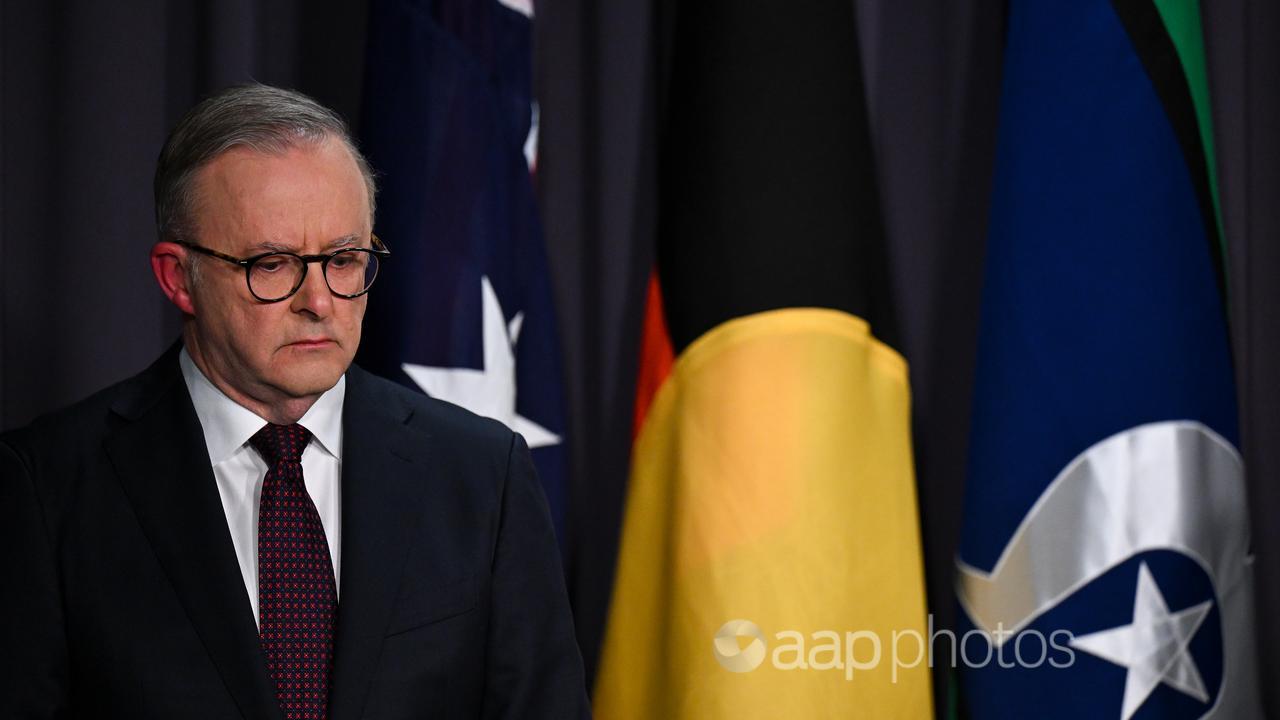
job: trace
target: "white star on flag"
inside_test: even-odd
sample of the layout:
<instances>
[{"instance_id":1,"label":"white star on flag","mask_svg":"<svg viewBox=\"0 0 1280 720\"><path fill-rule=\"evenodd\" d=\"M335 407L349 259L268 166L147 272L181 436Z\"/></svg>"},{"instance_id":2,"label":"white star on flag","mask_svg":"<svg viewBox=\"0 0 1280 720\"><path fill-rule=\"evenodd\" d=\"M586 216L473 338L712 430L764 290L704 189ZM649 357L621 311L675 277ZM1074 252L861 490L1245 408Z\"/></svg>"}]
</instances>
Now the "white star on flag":
<instances>
[{"instance_id":1,"label":"white star on flag","mask_svg":"<svg viewBox=\"0 0 1280 720\"><path fill-rule=\"evenodd\" d=\"M534 7L533 0L499 0L500 4L523 15L527 18L533 19L534 14Z\"/></svg>"},{"instance_id":2,"label":"white star on flag","mask_svg":"<svg viewBox=\"0 0 1280 720\"><path fill-rule=\"evenodd\" d=\"M1113 663L1128 668L1121 719L1128 720L1132 717L1161 682L1204 703L1208 703L1209 695L1187 647L1213 605L1211 599L1172 614L1146 563L1142 563L1139 570L1132 624L1073 638L1070 645Z\"/></svg>"},{"instance_id":3,"label":"white star on flag","mask_svg":"<svg viewBox=\"0 0 1280 720\"><path fill-rule=\"evenodd\" d=\"M507 323L497 296L488 277L484 275L481 279L482 313L483 369L461 368L443 368L404 363L401 369L428 395L459 405L480 415L499 420L523 436L531 449L559 444L562 438L531 420L516 413L516 365L514 353L524 314L518 313Z\"/></svg>"}]
</instances>

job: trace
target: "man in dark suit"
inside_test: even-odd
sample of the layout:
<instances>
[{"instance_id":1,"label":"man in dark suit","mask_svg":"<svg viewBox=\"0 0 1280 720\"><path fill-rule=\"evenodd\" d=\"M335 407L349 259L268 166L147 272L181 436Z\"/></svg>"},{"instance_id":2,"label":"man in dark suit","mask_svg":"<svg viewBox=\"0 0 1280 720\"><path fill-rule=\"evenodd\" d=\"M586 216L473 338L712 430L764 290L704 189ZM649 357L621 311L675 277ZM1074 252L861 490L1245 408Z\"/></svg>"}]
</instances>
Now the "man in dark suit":
<instances>
[{"instance_id":1,"label":"man in dark suit","mask_svg":"<svg viewBox=\"0 0 1280 720\"><path fill-rule=\"evenodd\" d=\"M159 158L155 186L159 234L150 262L162 290L183 313L183 340L142 373L0 440L0 718L499 718L578 718L587 713L583 677L550 518L524 441L501 424L403 389L353 367L367 292L390 253L373 234L373 176L337 116L304 96L260 85L229 89L197 106L176 126Z\"/></svg>"}]
</instances>

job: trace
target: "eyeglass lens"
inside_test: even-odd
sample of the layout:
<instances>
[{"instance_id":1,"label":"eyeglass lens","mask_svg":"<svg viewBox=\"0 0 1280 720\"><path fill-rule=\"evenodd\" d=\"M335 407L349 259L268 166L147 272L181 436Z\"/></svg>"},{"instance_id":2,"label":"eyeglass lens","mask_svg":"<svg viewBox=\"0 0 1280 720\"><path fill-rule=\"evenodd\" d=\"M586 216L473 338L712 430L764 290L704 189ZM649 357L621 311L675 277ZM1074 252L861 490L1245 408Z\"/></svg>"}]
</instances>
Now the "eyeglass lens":
<instances>
[{"instance_id":1,"label":"eyeglass lens","mask_svg":"<svg viewBox=\"0 0 1280 720\"><path fill-rule=\"evenodd\" d=\"M262 257L253 264L249 272L249 284L251 292L260 299L267 301L280 300L290 295L300 286L304 273L305 263L301 258L288 254L275 254ZM372 284L377 275L379 265L377 256L365 249L350 249L337 252L322 264L327 283L333 293L346 296L358 295L366 291Z\"/></svg>"}]
</instances>

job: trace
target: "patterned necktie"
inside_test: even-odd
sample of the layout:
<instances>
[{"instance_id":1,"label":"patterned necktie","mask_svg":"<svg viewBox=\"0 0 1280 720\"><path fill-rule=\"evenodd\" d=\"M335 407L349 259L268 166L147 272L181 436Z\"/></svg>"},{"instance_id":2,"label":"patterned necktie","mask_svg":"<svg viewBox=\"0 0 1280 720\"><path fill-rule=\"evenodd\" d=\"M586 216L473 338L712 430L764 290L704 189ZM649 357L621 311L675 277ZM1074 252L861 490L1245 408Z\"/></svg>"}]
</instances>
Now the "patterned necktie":
<instances>
[{"instance_id":1,"label":"patterned necktie","mask_svg":"<svg viewBox=\"0 0 1280 720\"><path fill-rule=\"evenodd\" d=\"M312 435L300 425L267 425L249 440L268 465L261 494L258 528L258 559L260 639L276 689L277 700L288 720L321 720L326 717L331 668L337 594L328 543L320 518L304 484L301 456Z\"/></svg>"}]
</instances>

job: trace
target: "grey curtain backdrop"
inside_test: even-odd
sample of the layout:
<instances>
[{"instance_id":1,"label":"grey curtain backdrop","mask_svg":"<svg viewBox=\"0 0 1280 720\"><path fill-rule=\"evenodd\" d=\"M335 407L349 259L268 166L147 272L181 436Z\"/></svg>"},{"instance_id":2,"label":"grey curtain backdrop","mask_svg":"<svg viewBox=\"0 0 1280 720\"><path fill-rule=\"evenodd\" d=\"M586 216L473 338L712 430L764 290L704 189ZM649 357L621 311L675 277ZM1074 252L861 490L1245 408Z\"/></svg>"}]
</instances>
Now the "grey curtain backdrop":
<instances>
[{"instance_id":1,"label":"grey curtain backdrop","mask_svg":"<svg viewBox=\"0 0 1280 720\"><path fill-rule=\"evenodd\" d=\"M0 25L0 428L14 427L141 369L178 336L179 320L154 285L146 261L154 235L150 184L154 159L168 127L201 95L231 83L254 79L307 91L355 122L359 116L367 3L330 0L137 0L127 3L1 0ZM654 170L667 29L656 0L548 0L538 3L535 58L542 127L538 182L564 346L574 455L568 577L584 654L592 670L607 611L627 470L641 300L652 256L655 205ZM1001 0L853 0L858 11L873 135L891 252L895 297L913 382L918 471L930 607L944 627L954 618L951 570L958 532L991 156L995 139L1004 9ZM1259 0L1204 0L1204 7L1226 229L1231 249L1232 309L1256 554L1263 678L1280 678L1280 623L1268 612L1280 599L1280 485L1280 243L1280 5ZM1280 686L1266 682L1270 715L1280 717Z\"/></svg>"}]
</instances>

